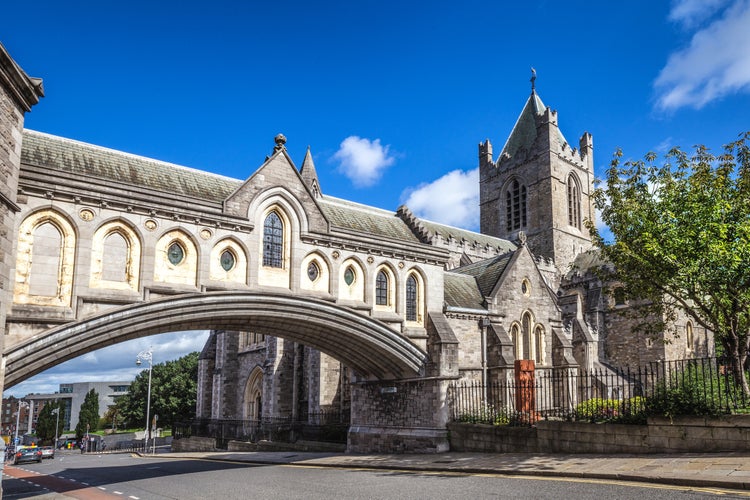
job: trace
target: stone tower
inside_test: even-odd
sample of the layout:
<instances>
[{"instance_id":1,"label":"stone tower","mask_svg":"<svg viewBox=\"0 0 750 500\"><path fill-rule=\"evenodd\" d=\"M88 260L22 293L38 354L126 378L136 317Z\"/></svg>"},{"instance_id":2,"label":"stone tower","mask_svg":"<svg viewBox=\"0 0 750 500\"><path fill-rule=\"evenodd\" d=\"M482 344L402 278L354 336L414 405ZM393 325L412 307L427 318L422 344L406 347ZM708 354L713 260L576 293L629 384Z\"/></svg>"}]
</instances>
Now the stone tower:
<instances>
[{"instance_id":1,"label":"stone tower","mask_svg":"<svg viewBox=\"0 0 750 500\"><path fill-rule=\"evenodd\" d=\"M482 233L514 241L519 240L525 234L529 247L534 254L552 260L559 271L566 272L577 255L591 247L590 236L584 224L585 219L594 220L594 209L590 198L594 179L593 156L593 140L591 134L585 132L580 139L578 148L572 148L559 129L557 112L545 106L536 92L533 75L531 93L497 160L493 160L493 149L489 139L479 145L480 193L480 225Z\"/></svg>"}]
</instances>

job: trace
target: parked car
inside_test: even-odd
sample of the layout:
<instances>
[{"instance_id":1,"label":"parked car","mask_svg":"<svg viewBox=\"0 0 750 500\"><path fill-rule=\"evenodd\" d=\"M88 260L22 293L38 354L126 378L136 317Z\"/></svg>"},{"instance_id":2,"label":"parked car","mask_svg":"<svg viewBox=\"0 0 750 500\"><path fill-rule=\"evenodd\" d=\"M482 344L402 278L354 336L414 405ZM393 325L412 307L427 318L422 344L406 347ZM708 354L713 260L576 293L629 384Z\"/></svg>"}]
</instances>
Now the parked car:
<instances>
[{"instance_id":1,"label":"parked car","mask_svg":"<svg viewBox=\"0 0 750 500\"><path fill-rule=\"evenodd\" d=\"M42 452L40 448L33 447L35 448L21 448L16 451L13 457L13 464L18 464L24 462L42 462Z\"/></svg>"},{"instance_id":2,"label":"parked car","mask_svg":"<svg viewBox=\"0 0 750 500\"><path fill-rule=\"evenodd\" d=\"M54 447L50 446L45 446L40 448L42 453L42 459L47 459L45 458L54 459L55 451Z\"/></svg>"}]
</instances>

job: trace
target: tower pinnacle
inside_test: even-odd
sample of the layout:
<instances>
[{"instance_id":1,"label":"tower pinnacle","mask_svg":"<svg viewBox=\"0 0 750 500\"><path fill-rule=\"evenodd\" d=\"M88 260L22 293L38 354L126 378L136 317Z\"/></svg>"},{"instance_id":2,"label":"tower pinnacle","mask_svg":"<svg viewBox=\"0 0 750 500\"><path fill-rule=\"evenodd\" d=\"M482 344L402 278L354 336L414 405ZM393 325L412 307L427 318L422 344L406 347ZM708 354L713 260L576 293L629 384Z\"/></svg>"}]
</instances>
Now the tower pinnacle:
<instances>
[{"instance_id":1,"label":"tower pinnacle","mask_svg":"<svg viewBox=\"0 0 750 500\"><path fill-rule=\"evenodd\" d=\"M530 80L531 84L531 90L532 94L535 93L535 86L536 74L536 70L532 67L531 66L531 71L532 75Z\"/></svg>"}]
</instances>

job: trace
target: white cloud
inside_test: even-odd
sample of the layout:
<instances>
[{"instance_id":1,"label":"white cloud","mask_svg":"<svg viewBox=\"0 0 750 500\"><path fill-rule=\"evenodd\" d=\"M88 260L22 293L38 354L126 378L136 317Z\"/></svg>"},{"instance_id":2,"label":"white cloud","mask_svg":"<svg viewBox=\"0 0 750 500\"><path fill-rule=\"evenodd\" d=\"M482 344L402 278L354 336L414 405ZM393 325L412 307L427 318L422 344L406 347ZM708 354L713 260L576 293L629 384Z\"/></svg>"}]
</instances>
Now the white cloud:
<instances>
[{"instance_id":1,"label":"white cloud","mask_svg":"<svg viewBox=\"0 0 750 500\"><path fill-rule=\"evenodd\" d=\"M139 366L135 365L136 356L151 347L153 351L153 363L158 364L177 359L193 351L201 351L208 337L208 331L187 331L169 333L136 339L88 353L77 358L62 363L4 391L3 397L13 396L22 397L31 393L53 393L59 391L59 384L65 383L111 381L125 381L132 380L144 369L144 365Z\"/></svg>"},{"instance_id":2,"label":"white cloud","mask_svg":"<svg viewBox=\"0 0 750 500\"><path fill-rule=\"evenodd\" d=\"M732 93L750 90L750 0L736 0L719 16L709 21L707 26L699 30L693 35L689 46L672 54L658 76L654 84L657 91L657 108L668 112L688 105L698 109L710 102ZM674 15L676 19L693 20L704 17L708 11L700 11L700 14L691 15L685 6L686 13ZM694 4L686 1L678 5ZM713 11L717 10L719 5L713 5Z\"/></svg>"},{"instance_id":3,"label":"white cloud","mask_svg":"<svg viewBox=\"0 0 750 500\"><path fill-rule=\"evenodd\" d=\"M422 184L415 188L406 190L402 195L405 204L418 216L436 222L477 231L479 224L479 173L478 169L467 171L455 170L448 173L433 182Z\"/></svg>"},{"instance_id":4,"label":"white cloud","mask_svg":"<svg viewBox=\"0 0 750 500\"><path fill-rule=\"evenodd\" d=\"M709 18L727 4L729 0L679 0L674 2L668 16L668 19L681 25L686 28L691 28Z\"/></svg>"},{"instance_id":5,"label":"white cloud","mask_svg":"<svg viewBox=\"0 0 750 500\"><path fill-rule=\"evenodd\" d=\"M379 139L371 140L354 136L350 136L343 140L338 151L333 155L333 159L339 162L339 171L348 178L358 187L366 187L375 184L381 176L384 170L395 162L395 158L389 153L390 145L382 146Z\"/></svg>"}]
</instances>

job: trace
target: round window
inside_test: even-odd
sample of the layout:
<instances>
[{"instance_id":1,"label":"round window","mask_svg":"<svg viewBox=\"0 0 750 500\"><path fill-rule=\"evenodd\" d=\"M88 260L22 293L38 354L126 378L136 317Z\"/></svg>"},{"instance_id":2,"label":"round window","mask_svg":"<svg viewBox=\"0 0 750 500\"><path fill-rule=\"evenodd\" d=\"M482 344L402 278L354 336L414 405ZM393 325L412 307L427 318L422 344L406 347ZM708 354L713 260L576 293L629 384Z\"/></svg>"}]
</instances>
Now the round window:
<instances>
[{"instance_id":1,"label":"round window","mask_svg":"<svg viewBox=\"0 0 750 500\"><path fill-rule=\"evenodd\" d=\"M185 256L185 252L182 246L178 242L174 242L169 246L167 254L169 262L173 265L178 265L184 260Z\"/></svg>"},{"instance_id":2,"label":"round window","mask_svg":"<svg viewBox=\"0 0 750 500\"><path fill-rule=\"evenodd\" d=\"M344 280L347 285L350 286L354 283L356 275L354 270L350 265L345 271L344 276Z\"/></svg>"},{"instance_id":3,"label":"round window","mask_svg":"<svg viewBox=\"0 0 750 500\"><path fill-rule=\"evenodd\" d=\"M528 281L529 280L524 279L522 282L521 287L522 292L525 296L529 296L530 294L530 285Z\"/></svg>"},{"instance_id":4,"label":"round window","mask_svg":"<svg viewBox=\"0 0 750 500\"><path fill-rule=\"evenodd\" d=\"M220 264L222 268L226 271L230 271L235 266L236 260L234 254L229 250L225 250L221 255L220 260Z\"/></svg>"}]
</instances>

